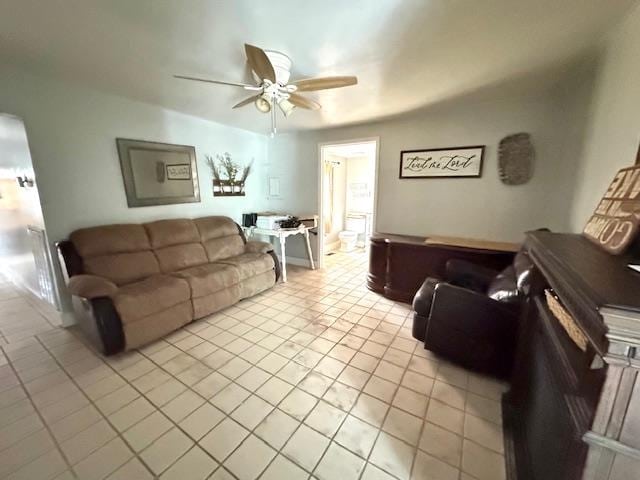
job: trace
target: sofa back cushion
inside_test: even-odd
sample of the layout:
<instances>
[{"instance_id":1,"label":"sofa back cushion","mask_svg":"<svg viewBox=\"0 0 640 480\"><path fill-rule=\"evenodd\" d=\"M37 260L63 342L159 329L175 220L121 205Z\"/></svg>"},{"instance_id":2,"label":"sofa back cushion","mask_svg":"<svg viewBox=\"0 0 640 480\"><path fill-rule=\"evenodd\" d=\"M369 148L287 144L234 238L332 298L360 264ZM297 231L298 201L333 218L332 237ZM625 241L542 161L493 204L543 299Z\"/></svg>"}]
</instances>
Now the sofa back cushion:
<instances>
[{"instance_id":1,"label":"sofa back cushion","mask_svg":"<svg viewBox=\"0 0 640 480\"><path fill-rule=\"evenodd\" d=\"M205 250L200 242L200 235L193 220L187 219L176 219L172 220L164 220L148 223L144 225L149 237L150 242L158 260L162 273L173 272L179 270L208 263L208 259Z\"/></svg>"},{"instance_id":2,"label":"sofa back cushion","mask_svg":"<svg viewBox=\"0 0 640 480\"><path fill-rule=\"evenodd\" d=\"M513 266L509 266L494 278L490 284L487 291L487 296L495 300L503 302L513 302L517 301L520 294L517 287L515 274Z\"/></svg>"},{"instance_id":3,"label":"sofa back cushion","mask_svg":"<svg viewBox=\"0 0 640 480\"><path fill-rule=\"evenodd\" d=\"M146 278L160 272L160 266L153 252L146 232L143 226L133 224L111 225L81 229L74 231L69 238L82 259L85 273L104 277L119 285L129 283Z\"/></svg>"},{"instance_id":4,"label":"sofa back cushion","mask_svg":"<svg viewBox=\"0 0 640 480\"><path fill-rule=\"evenodd\" d=\"M244 250L245 243L236 223L228 217L220 216L212 216L195 219L194 222L199 232L201 241L206 252L209 262L215 261L228 258L242 254Z\"/></svg>"},{"instance_id":5,"label":"sofa back cushion","mask_svg":"<svg viewBox=\"0 0 640 480\"><path fill-rule=\"evenodd\" d=\"M70 235L70 239L81 258L85 273L105 277L120 286L144 279L155 274L172 272L236 256L244 253L245 243L236 223L228 217L212 216L194 220L184 219L161 220L144 224L132 224L110 225L76 230Z\"/></svg>"},{"instance_id":6,"label":"sofa back cushion","mask_svg":"<svg viewBox=\"0 0 640 480\"><path fill-rule=\"evenodd\" d=\"M531 272L534 266L527 253L522 248L514 258L513 264L508 267L495 277L488 288L487 295L492 299L504 302L517 302L521 300L528 291L531 278Z\"/></svg>"},{"instance_id":7,"label":"sofa back cushion","mask_svg":"<svg viewBox=\"0 0 640 480\"><path fill-rule=\"evenodd\" d=\"M202 265L208 263L207 255L201 243L191 243L187 244L176 245L154 250L160 266L160 270L164 273L174 272L186 268Z\"/></svg>"},{"instance_id":8,"label":"sofa back cushion","mask_svg":"<svg viewBox=\"0 0 640 480\"><path fill-rule=\"evenodd\" d=\"M160 273L160 268L154 252L148 251L141 252L121 253L117 254L97 256L83 259L84 271L88 274L95 275L106 278L119 286L142 280L156 274Z\"/></svg>"},{"instance_id":9,"label":"sofa back cushion","mask_svg":"<svg viewBox=\"0 0 640 480\"><path fill-rule=\"evenodd\" d=\"M148 235L151 248L156 249L169 246L192 243L200 243L200 238L199 233L193 220L189 219L171 219L152 222L143 225Z\"/></svg>"},{"instance_id":10,"label":"sofa back cushion","mask_svg":"<svg viewBox=\"0 0 640 480\"><path fill-rule=\"evenodd\" d=\"M125 253L147 250L151 250L151 246L145 230L143 226L136 224L116 224L80 229L75 231L70 235L70 239L81 257L85 258L108 254Z\"/></svg>"}]
</instances>

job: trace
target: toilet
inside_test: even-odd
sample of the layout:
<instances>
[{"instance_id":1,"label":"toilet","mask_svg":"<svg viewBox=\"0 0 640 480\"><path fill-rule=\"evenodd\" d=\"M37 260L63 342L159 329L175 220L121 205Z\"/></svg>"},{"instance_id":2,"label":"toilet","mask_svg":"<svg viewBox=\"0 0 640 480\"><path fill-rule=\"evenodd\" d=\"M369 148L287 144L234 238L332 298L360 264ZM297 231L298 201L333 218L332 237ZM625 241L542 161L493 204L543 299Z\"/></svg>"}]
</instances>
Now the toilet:
<instances>
[{"instance_id":1,"label":"toilet","mask_svg":"<svg viewBox=\"0 0 640 480\"><path fill-rule=\"evenodd\" d=\"M340 232L338 235L340 242L340 252L350 252L354 250L358 243L358 238L360 234L364 234L366 231L366 216L361 214L347 214L345 224L346 230Z\"/></svg>"}]
</instances>

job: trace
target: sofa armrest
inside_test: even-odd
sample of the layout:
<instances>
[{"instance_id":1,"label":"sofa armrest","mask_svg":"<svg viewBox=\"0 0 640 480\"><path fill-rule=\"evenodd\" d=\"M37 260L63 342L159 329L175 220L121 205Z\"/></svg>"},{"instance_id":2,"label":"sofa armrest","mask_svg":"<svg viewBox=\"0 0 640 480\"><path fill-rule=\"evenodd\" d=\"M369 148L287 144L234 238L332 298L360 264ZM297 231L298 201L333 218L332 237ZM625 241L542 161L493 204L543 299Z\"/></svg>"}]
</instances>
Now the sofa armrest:
<instances>
[{"instance_id":1,"label":"sofa armrest","mask_svg":"<svg viewBox=\"0 0 640 480\"><path fill-rule=\"evenodd\" d=\"M518 308L512 304L506 304L492 299L482 294L460 287L445 283L438 283L435 288L430 313L430 321L442 321L454 328L461 328L469 332L474 332L480 336L487 337L502 336L505 331L511 331L516 328L518 317Z\"/></svg>"},{"instance_id":2,"label":"sofa armrest","mask_svg":"<svg viewBox=\"0 0 640 480\"><path fill-rule=\"evenodd\" d=\"M474 290L480 292L485 292L491 282L499 273L498 271L463 260L452 259L446 262L446 275L447 281L453 284Z\"/></svg>"},{"instance_id":3,"label":"sofa armrest","mask_svg":"<svg viewBox=\"0 0 640 480\"><path fill-rule=\"evenodd\" d=\"M267 253L273 250L273 246L271 243L259 241L248 241L245 245L245 253Z\"/></svg>"},{"instance_id":4,"label":"sofa armrest","mask_svg":"<svg viewBox=\"0 0 640 480\"><path fill-rule=\"evenodd\" d=\"M423 316L428 317L431 307L434 292L436 287L441 281L439 278L428 277L423 283L415 295L412 303L412 307L414 311Z\"/></svg>"},{"instance_id":5,"label":"sofa armrest","mask_svg":"<svg viewBox=\"0 0 640 480\"><path fill-rule=\"evenodd\" d=\"M427 349L465 367L505 378L509 376L513 362L518 326L519 309L513 305L499 302L476 292L440 282L436 287L429 317L424 336L424 344Z\"/></svg>"},{"instance_id":6,"label":"sofa armrest","mask_svg":"<svg viewBox=\"0 0 640 480\"><path fill-rule=\"evenodd\" d=\"M81 274L70 277L67 287L70 293L73 295L88 299L91 299L99 297L111 297L119 288L112 282L105 278L93 275Z\"/></svg>"}]
</instances>

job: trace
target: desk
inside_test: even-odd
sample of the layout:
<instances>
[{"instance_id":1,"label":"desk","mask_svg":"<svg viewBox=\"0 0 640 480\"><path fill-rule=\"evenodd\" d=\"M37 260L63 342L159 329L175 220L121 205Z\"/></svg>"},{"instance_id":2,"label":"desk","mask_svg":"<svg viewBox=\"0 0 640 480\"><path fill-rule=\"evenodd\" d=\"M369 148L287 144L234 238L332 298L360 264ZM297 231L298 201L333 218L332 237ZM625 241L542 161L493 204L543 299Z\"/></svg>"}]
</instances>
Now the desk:
<instances>
[{"instance_id":1,"label":"desk","mask_svg":"<svg viewBox=\"0 0 640 480\"><path fill-rule=\"evenodd\" d=\"M416 292L427 277L444 278L447 261L451 259L465 260L499 271L512 264L514 253L513 245L497 245L501 248L508 246L508 250L494 249L496 245L488 245L484 242L465 240L465 245L438 244L444 237L425 237L376 233L370 238L369 269L367 280L367 288L393 300L411 303ZM461 239L456 239L457 243L461 244Z\"/></svg>"},{"instance_id":2,"label":"desk","mask_svg":"<svg viewBox=\"0 0 640 480\"><path fill-rule=\"evenodd\" d=\"M307 252L311 269L315 271L315 265L313 260L309 237L309 230L316 227L305 227L301 225L299 228L279 229L266 229L255 227L242 227L247 235L247 236L251 237L255 234L260 235L264 235L277 238L280 242L281 252L282 278L283 283L287 281L286 266L286 238L293 235L304 235Z\"/></svg>"}]
</instances>

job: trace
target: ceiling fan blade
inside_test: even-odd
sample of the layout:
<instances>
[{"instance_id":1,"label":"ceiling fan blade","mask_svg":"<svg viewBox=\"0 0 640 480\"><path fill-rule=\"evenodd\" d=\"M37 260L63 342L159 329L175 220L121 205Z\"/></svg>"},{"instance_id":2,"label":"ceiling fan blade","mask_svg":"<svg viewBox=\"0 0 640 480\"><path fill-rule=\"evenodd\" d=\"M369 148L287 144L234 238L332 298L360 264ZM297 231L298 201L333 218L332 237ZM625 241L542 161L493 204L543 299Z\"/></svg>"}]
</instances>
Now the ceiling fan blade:
<instances>
[{"instance_id":1,"label":"ceiling fan blade","mask_svg":"<svg viewBox=\"0 0 640 480\"><path fill-rule=\"evenodd\" d=\"M317 110L321 108L320 104L295 93L291 93L288 99L289 102L297 107L312 110Z\"/></svg>"},{"instance_id":2,"label":"ceiling fan blade","mask_svg":"<svg viewBox=\"0 0 640 480\"><path fill-rule=\"evenodd\" d=\"M254 102L261 96L259 95L255 95L250 97L243 100L232 107L232 109L234 109L239 108Z\"/></svg>"},{"instance_id":3,"label":"ceiling fan blade","mask_svg":"<svg viewBox=\"0 0 640 480\"><path fill-rule=\"evenodd\" d=\"M313 91L338 88L349 86L357 84L357 77L353 76L335 76L331 77L326 77L303 79L291 83L297 87L297 91Z\"/></svg>"},{"instance_id":4,"label":"ceiling fan blade","mask_svg":"<svg viewBox=\"0 0 640 480\"><path fill-rule=\"evenodd\" d=\"M274 83L276 82L276 77L274 68L266 54L261 48L251 45L245 43L245 51L249 65L259 78L263 80L266 79Z\"/></svg>"},{"instance_id":5,"label":"ceiling fan blade","mask_svg":"<svg viewBox=\"0 0 640 480\"><path fill-rule=\"evenodd\" d=\"M202 82L209 83L225 85L236 86L247 88L247 87L252 88L256 87L253 85L241 83L230 82L214 80L207 79L180 75L174 75L174 78L183 79Z\"/></svg>"}]
</instances>

